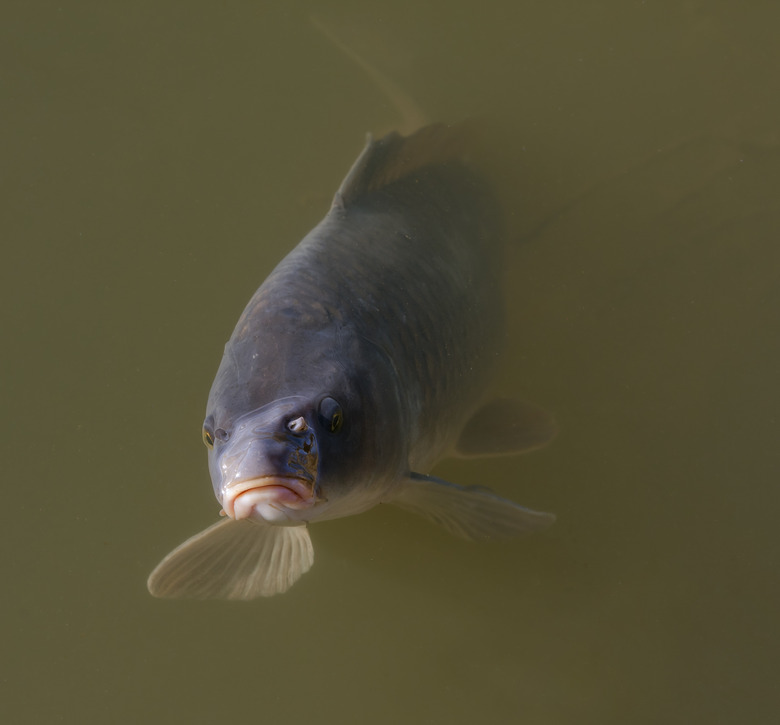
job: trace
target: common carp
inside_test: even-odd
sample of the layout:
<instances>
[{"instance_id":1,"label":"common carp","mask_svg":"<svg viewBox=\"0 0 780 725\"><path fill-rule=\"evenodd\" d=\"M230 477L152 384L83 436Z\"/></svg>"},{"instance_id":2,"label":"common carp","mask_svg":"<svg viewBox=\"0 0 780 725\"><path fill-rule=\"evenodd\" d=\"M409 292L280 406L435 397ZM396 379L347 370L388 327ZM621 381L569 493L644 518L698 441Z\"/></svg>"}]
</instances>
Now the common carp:
<instances>
[{"instance_id":1,"label":"common carp","mask_svg":"<svg viewBox=\"0 0 780 725\"><path fill-rule=\"evenodd\" d=\"M405 137L395 133L368 143L341 185L325 218L279 263L250 300L230 338L209 395L203 433L214 491L226 517L173 550L150 575L147 586L154 596L244 599L286 591L314 562L308 523L359 514L381 503L393 504L424 516L460 536L472 539L497 539L550 526L555 516L525 508L482 487L465 487L428 475L435 462L448 455L478 456L517 453L545 444L555 434L553 419L533 406L507 399L484 401L505 338L501 287L503 231L501 211L489 182L470 162L471 134L467 127L434 124Z\"/></svg>"}]
</instances>

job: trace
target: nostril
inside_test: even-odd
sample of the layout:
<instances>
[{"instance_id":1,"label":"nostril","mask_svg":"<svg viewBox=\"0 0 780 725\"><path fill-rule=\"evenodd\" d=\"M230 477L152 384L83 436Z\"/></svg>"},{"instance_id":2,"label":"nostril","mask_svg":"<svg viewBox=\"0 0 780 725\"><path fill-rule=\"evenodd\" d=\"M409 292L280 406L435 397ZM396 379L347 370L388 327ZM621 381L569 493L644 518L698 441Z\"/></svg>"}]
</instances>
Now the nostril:
<instances>
[{"instance_id":1,"label":"nostril","mask_svg":"<svg viewBox=\"0 0 780 725\"><path fill-rule=\"evenodd\" d=\"M302 416L288 422L287 426L290 431L297 434L305 432L309 428L303 416Z\"/></svg>"}]
</instances>

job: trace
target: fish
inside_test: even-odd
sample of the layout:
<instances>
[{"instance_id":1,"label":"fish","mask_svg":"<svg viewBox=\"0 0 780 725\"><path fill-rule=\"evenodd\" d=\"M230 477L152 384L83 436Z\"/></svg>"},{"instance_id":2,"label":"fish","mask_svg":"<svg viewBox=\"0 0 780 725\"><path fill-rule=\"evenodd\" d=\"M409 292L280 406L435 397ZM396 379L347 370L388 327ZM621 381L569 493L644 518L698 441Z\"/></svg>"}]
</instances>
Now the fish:
<instances>
[{"instance_id":1,"label":"fish","mask_svg":"<svg viewBox=\"0 0 780 725\"><path fill-rule=\"evenodd\" d=\"M503 214L487 175L473 161L474 131L471 125L437 123L405 136L395 132L367 143L340 186L324 219L285 256L252 296L227 343L208 398L202 433L215 495L224 518L183 543L164 558L148 578L148 589L155 597L247 600L285 592L314 564L309 524L359 514L386 503L422 516L458 536L473 540L496 540L549 527L555 515L526 508L482 486L461 486L430 474L436 462L448 456L472 457L517 454L548 444L556 434L555 418L533 404L508 398L489 398L487 392L504 349L505 331L502 285Z\"/></svg>"}]
</instances>

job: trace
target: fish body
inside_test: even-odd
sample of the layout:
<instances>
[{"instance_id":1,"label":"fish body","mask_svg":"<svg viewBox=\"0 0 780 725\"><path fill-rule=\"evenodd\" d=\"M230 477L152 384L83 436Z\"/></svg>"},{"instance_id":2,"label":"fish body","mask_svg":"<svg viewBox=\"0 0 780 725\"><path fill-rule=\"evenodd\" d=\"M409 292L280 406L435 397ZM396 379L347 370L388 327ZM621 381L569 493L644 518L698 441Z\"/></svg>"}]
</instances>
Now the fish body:
<instances>
[{"instance_id":1,"label":"fish body","mask_svg":"<svg viewBox=\"0 0 780 725\"><path fill-rule=\"evenodd\" d=\"M149 589L156 595L247 599L282 592L312 565L313 552L306 524L360 513L380 503L393 503L421 514L467 538L499 537L548 526L554 517L523 508L484 489L461 487L426 475L437 460L458 450L464 455L511 453L543 444L554 435L554 423L537 409L507 400L484 404L484 393L501 352L504 334L501 284L502 217L488 182L468 164L468 133L461 128L433 124L408 137L393 134L368 144L341 186L326 217L280 262L248 303L227 345L209 396L204 431L214 492L228 518L176 548L150 576Z\"/></svg>"}]
</instances>

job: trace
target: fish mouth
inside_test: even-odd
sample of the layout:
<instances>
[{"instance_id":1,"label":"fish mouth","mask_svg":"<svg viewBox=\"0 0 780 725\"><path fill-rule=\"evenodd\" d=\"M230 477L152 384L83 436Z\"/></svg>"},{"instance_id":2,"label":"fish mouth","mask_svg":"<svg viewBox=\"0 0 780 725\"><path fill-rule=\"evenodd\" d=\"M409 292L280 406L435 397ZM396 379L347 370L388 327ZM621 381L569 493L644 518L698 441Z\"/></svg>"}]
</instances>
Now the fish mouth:
<instances>
[{"instance_id":1,"label":"fish mouth","mask_svg":"<svg viewBox=\"0 0 780 725\"><path fill-rule=\"evenodd\" d=\"M232 482L225 486L222 503L224 511L227 516L236 520L250 518L268 521L279 518L294 518L294 512L309 509L322 499L316 493L313 482L290 476L263 476L255 478Z\"/></svg>"}]
</instances>

